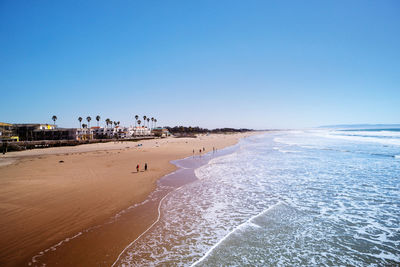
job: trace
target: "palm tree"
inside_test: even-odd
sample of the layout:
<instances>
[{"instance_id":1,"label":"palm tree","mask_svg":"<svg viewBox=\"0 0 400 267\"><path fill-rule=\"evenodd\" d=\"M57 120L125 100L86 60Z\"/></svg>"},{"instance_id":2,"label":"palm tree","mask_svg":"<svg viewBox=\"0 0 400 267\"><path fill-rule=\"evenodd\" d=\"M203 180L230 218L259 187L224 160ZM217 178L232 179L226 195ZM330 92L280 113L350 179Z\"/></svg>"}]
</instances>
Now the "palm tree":
<instances>
[{"instance_id":1,"label":"palm tree","mask_svg":"<svg viewBox=\"0 0 400 267\"><path fill-rule=\"evenodd\" d=\"M143 116L143 125L144 127L146 122L147 116Z\"/></svg>"},{"instance_id":2,"label":"palm tree","mask_svg":"<svg viewBox=\"0 0 400 267\"><path fill-rule=\"evenodd\" d=\"M52 118L53 122L54 120L54 126L55 124L56 119L57 121L57 116L53 115Z\"/></svg>"},{"instance_id":3,"label":"palm tree","mask_svg":"<svg viewBox=\"0 0 400 267\"><path fill-rule=\"evenodd\" d=\"M83 129L84 128L87 128L87 124L82 124Z\"/></svg>"},{"instance_id":4,"label":"palm tree","mask_svg":"<svg viewBox=\"0 0 400 267\"><path fill-rule=\"evenodd\" d=\"M55 121L57 120L57 116L53 115L52 118L52 119L54 122L54 127L55 125ZM54 132L53 130L52 135L53 141L54 139Z\"/></svg>"},{"instance_id":5,"label":"palm tree","mask_svg":"<svg viewBox=\"0 0 400 267\"><path fill-rule=\"evenodd\" d=\"M99 122L101 118L98 114L96 117L97 122L97 126L99 126Z\"/></svg>"},{"instance_id":6,"label":"palm tree","mask_svg":"<svg viewBox=\"0 0 400 267\"><path fill-rule=\"evenodd\" d=\"M78 120L80 124L80 128L82 128L81 121L82 123L82 117L78 117Z\"/></svg>"},{"instance_id":7,"label":"palm tree","mask_svg":"<svg viewBox=\"0 0 400 267\"><path fill-rule=\"evenodd\" d=\"M114 127L118 126L117 125L117 122L116 121L112 122L114 123Z\"/></svg>"},{"instance_id":8,"label":"palm tree","mask_svg":"<svg viewBox=\"0 0 400 267\"><path fill-rule=\"evenodd\" d=\"M89 115L86 119L88 122L88 126L90 129L90 124L91 118Z\"/></svg>"},{"instance_id":9,"label":"palm tree","mask_svg":"<svg viewBox=\"0 0 400 267\"><path fill-rule=\"evenodd\" d=\"M136 128L136 124L139 118L139 116L137 115L135 115L135 126Z\"/></svg>"},{"instance_id":10,"label":"palm tree","mask_svg":"<svg viewBox=\"0 0 400 267\"><path fill-rule=\"evenodd\" d=\"M151 118L152 124L152 128L154 128L154 117Z\"/></svg>"},{"instance_id":11,"label":"palm tree","mask_svg":"<svg viewBox=\"0 0 400 267\"><path fill-rule=\"evenodd\" d=\"M110 119L108 118L104 121L106 121L107 128L109 124L112 124Z\"/></svg>"},{"instance_id":12,"label":"palm tree","mask_svg":"<svg viewBox=\"0 0 400 267\"><path fill-rule=\"evenodd\" d=\"M120 121L118 121L117 123L118 127L120 125Z\"/></svg>"},{"instance_id":13,"label":"palm tree","mask_svg":"<svg viewBox=\"0 0 400 267\"><path fill-rule=\"evenodd\" d=\"M140 127L141 121L142 120L138 120L139 127Z\"/></svg>"},{"instance_id":14,"label":"palm tree","mask_svg":"<svg viewBox=\"0 0 400 267\"><path fill-rule=\"evenodd\" d=\"M149 127L150 118L147 118L148 126Z\"/></svg>"},{"instance_id":15,"label":"palm tree","mask_svg":"<svg viewBox=\"0 0 400 267\"><path fill-rule=\"evenodd\" d=\"M155 129L156 127L157 119L154 119L155 125Z\"/></svg>"}]
</instances>

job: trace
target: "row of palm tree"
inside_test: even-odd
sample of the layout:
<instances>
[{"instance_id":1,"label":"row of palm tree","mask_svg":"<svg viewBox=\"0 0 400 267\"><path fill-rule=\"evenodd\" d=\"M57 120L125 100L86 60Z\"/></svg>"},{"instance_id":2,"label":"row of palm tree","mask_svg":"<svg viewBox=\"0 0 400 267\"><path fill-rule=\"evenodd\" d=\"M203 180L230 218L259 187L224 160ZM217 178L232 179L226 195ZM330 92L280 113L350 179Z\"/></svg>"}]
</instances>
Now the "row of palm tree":
<instances>
[{"instance_id":1,"label":"row of palm tree","mask_svg":"<svg viewBox=\"0 0 400 267\"><path fill-rule=\"evenodd\" d=\"M156 127L157 119L156 119L153 117L150 118L145 115L143 117L143 126L146 126L146 120L147 122L147 126L148 128L154 128ZM137 123L138 125L139 123L139 128L140 126L142 121L140 120L139 119L139 115L135 115L135 128ZM150 126L150 120L151 122L151 127Z\"/></svg>"},{"instance_id":2,"label":"row of palm tree","mask_svg":"<svg viewBox=\"0 0 400 267\"><path fill-rule=\"evenodd\" d=\"M120 121L113 121L108 118L105 120L107 128L109 124L111 127L114 123L114 127L115 127L120 125Z\"/></svg>"},{"instance_id":3,"label":"row of palm tree","mask_svg":"<svg viewBox=\"0 0 400 267\"><path fill-rule=\"evenodd\" d=\"M146 120L147 122L147 126L148 128L154 128L156 127L157 119L153 118L155 117L148 118L145 114L143 117L143 126L146 126ZM86 122L87 120L88 124L82 124L83 117L78 117L79 125L80 123L80 128L84 127L85 129L86 127L90 128L90 122L92 119L89 115L86 119ZM111 127L114 123L114 127L115 127L120 125L120 121L113 121L108 118L105 120L107 128L109 124ZM139 119L139 115L135 115L135 128L137 124L141 125L142 121L140 120ZM99 126L99 122L101 118L99 115L96 116L97 126ZM53 114L52 119L54 121L54 125L57 118L58 117L54 115ZM151 122L151 127L150 126L150 120Z\"/></svg>"},{"instance_id":4,"label":"row of palm tree","mask_svg":"<svg viewBox=\"0 0 400 267\"><path fill-rule=\"evenodd\" d=\"M90 129L90 122L92 119L89 115L86 119L86 122L87 120L88 124L83 124L81 123L83 119L82 117L78 117L78 120L80 124L80 128L84 127L83 128L89 127ZM100 116L98 115L96 116L97 124L99 127Z\"/></svg>"}]
</instances>

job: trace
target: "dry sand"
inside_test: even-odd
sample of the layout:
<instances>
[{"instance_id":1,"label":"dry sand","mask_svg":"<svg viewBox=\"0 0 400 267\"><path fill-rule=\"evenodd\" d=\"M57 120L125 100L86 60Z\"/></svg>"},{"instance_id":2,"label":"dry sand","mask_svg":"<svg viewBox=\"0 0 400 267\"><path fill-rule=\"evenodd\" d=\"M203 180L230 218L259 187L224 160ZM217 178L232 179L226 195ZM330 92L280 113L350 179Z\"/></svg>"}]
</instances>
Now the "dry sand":
<instances>
[{"instance_id":1,"label":"dry sand","mask_svg":"<svg viewBox=\"0 0 400 267\"><path fill-rule=\"evenodd\" d=\"M205 147L207 153L214 147L219 149L235 144L241 138L252 134L217 135L201 136L197 138L174 138L158 139L135 142L90 144L72 147L61 147L8 153L0 157L0 266L26 265L33 255L78 232L101 223L130 205L143 201L156 186L156 181L164 175L171 172L176 168L170 161L192 155L193 148L198 155L200 148ZM146 172L136 172L136 164L140 164L141 171L146 161L150 169ZM139 219L139 229L147 226L140 225ZM60 264L66 266L61 259Z\"/></svg>"}]
</instances>

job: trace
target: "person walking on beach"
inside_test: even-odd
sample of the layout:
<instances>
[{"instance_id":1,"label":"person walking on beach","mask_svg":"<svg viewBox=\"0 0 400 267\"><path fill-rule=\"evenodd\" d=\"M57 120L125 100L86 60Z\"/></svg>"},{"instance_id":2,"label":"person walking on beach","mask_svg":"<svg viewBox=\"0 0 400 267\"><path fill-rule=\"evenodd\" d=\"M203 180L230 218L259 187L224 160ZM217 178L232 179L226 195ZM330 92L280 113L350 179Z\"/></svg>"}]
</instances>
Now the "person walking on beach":
<instances>
[{"instance_id":1,"label":"person walking on beach","mask_svg":"<svg viewBox=\"0 0 400 267\"><path fill-rule=\"evenodd\" d=\"M146 172L148 167L147 164L148 163L145 163L145 167L144 168Z\"/></svg>"},{"instance_id":2,"label":"person walking on beach","mask_svg":"<svg viewBox=\"0 0 400 267\"><path fill-rule=\"evenodd\" d=\"M137 171L138 173L139 171L139 165L138 163L136 167Z\"/></svg>"},{"instance_id":3,"label":"person walking on beach","mask_svg":"<svg viewBox=\"0 0 400 267\"><path fill-rule=\"evenodd\" d=\"M3 141L3 154L6 154L7 152L7 148L8 144L7 141Z\"/></svg>"}]
</instances>

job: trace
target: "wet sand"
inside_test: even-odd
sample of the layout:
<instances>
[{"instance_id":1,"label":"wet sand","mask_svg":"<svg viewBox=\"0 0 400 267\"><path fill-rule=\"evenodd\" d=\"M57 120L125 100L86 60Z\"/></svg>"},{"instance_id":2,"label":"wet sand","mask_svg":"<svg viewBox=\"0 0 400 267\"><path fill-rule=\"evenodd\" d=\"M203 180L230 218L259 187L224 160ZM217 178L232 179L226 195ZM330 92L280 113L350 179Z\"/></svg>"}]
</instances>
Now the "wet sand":
<instances>
[{"instance_id":1,"label":"wet sand","mask_svg":"<svg viewBox=\"0 0 400 267\"><path fill-rule=\"evenodd\" d=\"M62 266L81 265L89 266L110 265L125 246L146 229L157 218L157 201L136 207L134 212L127 213L115 220L114 215L132 205L144 201L155 188L158 179L177 168L169 161L193 155L191 150L196 149L196 155L201 147L205 147L207 152L212 151L213 145L219 149L235 144L239 139L250 134L236 134L234 135L213 135L196 138L162 139L139 142L143 146L137 147L137 143L132 142L121 144L112 143L87 145L76 147L66 147L8 153L6 157L11 164L0 166L0 245L2 249L0 253L0 265L4 266L27 265L33 256L55 245L66 238L79 234L73 241L65 242L53 253L47 253L39 260ZM145 162L149 164L149 171L136 173L136 164L139 163L142 169Z\"/></svg>"}]
</instances>

